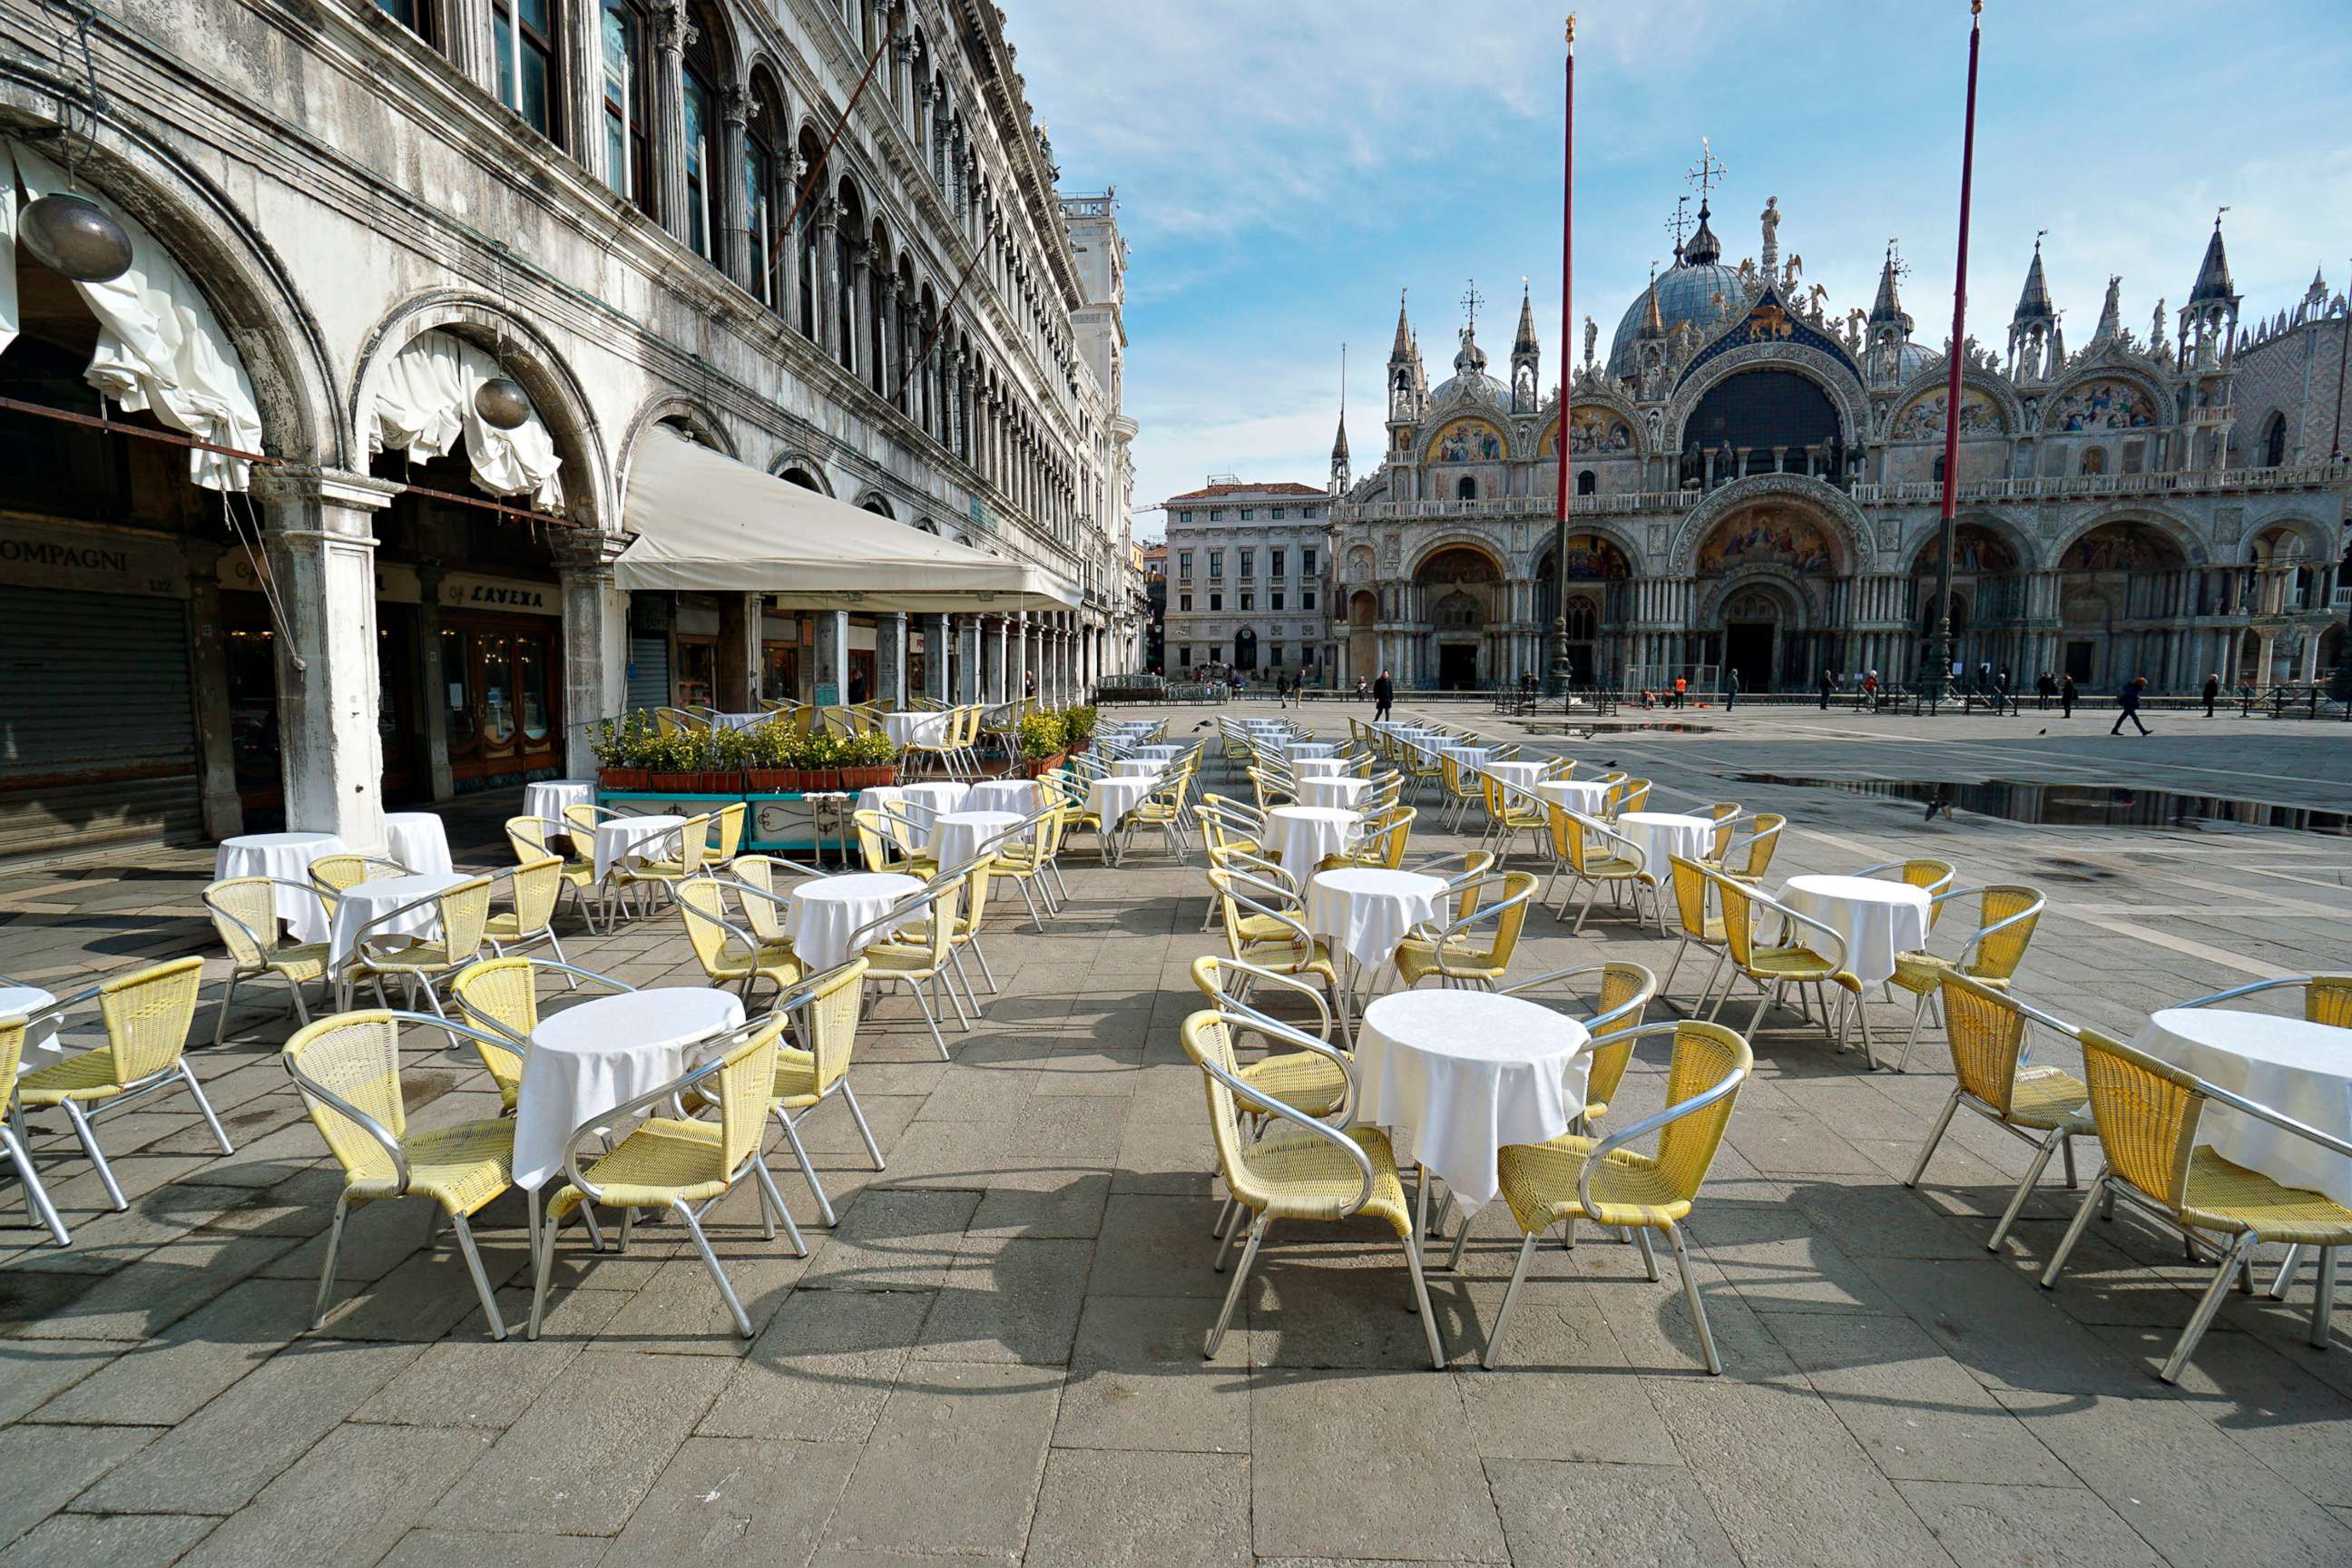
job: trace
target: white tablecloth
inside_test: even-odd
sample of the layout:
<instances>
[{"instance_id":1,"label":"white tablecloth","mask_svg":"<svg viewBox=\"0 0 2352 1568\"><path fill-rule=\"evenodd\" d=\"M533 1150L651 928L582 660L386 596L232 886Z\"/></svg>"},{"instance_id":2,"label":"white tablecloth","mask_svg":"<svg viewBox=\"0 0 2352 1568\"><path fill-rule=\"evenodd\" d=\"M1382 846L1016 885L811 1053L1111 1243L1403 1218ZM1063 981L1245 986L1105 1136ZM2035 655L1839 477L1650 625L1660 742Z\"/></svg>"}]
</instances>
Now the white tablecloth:
<instances>
[{"instance_id":1,"label":"white tablecloth","mask_svg":"<svg viewBox=\"0 0 2352 1568\"><path fill-rule=\"evenodd\" d=\"M942 815L932 824L927 846L941 868L951 868L971 860L978 852L982 844L1017 826L1023 817L1010 812L984 811L962 811Z\"/></svg>"},{"instance_id":2,"label":"white tablecloth","mask_svg":"<svg viewBox=\"0 0 2352 1568\"><path fill-rule=\"evenodd\" d=\"M1711 846L1714 824L1710 819L1679 814L1641 811L1622 814L1614 826L1621 835L1642 847L1645 855L1644 872L1663 887L1672 877L1669 855L1680 855L1687 858L1702 858Z\"/></svg>"},{"instance_id":3,"label":"white tablecloth","mask_svg":"<svg viewBox=\"0 0 2352 1568\"><path fill-rule=\"evenodd\" d=\"M352 956L362 928L379 917L468 879L447 873L422 873L411 876L388 878L356 884L339 894L329 937L331 967L341 968ZM395 920L376 927L366 934L370 944L402 945L401 939L429 940L439 934L440 922L436 905L429 902Z\"/></svg>"},{"instance_id":4,"label":"white tablecloth","mask_svg":"<svg viewBox=\"0 0 2352 1568\"><path fill-rule=\"evenodd\" d=\"M750 731L781 716L775 712L763 710L759 711L719 713L712 715L711 721L714 728L740 731Z\"/></svg>"},{"instance_id":5,"label":"white tablecloth","mask_svg":"<svg viewBox=\"0 0 2352 1568\"><path fill-rule=\"evenodd\" d=\"M1330 756L1296 759L1291 766L1295 778L1303 779L1338 776L1347 772L1348 764L1344 760Z\"/></svg>"},{"instance_id":6,"label":"white tablecloth","mask_svg":"<svg viewBox=\"0 0 2352 1568\"><path fill-rule=\"evenodd\" d=\"M1347 852L1360 835L1360 820L1353 811L1334 807L1288 805L1273 807L1266 815L1265 845L1295 879L1309 878L1325 857Z\"/></svg>"},{"instance_id":7,"label":"white tablecloth","mask_svg":"<svg viewBox=\"0 0 2352 1568\"><path fill-rule=\"evenodd\" d=\"M1435 748L1441 756L1453 760L1460 770L1484 769L1494 753L1495 748L1448 744Z\"/></svg>"},{"instance_id":8,"label":"white tablecloth","mask_svg":"<svg viewBox=\"0 0 2352 1568\"><path fill-rule=\"evenodd\" d=\"M248 877L270 877L310 887L309 868L311 860L346 851L342 840L334 834L312 832L281 832L236 837L223 840L216 849L215 880ZM288 887L272 889L276 910L298 942L316 942L327 939L327 916L319 900Z\"/></svg>"},{"instance_id":9,"label":"white tablecloth","mask_svg":"<svg viewBox=\"0 0 2352 1568\"><path fill-rule=\"evenodd\" d=\"M1159 759L1139 757L1115 758L1110 764L1110 774L1116 777L1133 777L1156 778L1164 769L1165 763Z\"/></svg>"},{"instance_id":10,"label":"white tablecloth","mask_svg":"<svg viewBox=\"0 0 2352 1568\"><path fill-rule=\"evenodd\" d=\"M1024 818L1034 815L1041 807L1036 783L1028 779L1000 779L973 784L963 804L964 809L971 811L1012 812Z\"/></svg>"},{"instance_id":11,"label":"white tablecloth","mask_svg":"<svg viewBox=\"0 0 2352 1568\"><path fill-rule=\"evenodd\" d=\"M600 820L594 832L593 858L596 876L601 882L615 867L650 858L658 858L677 844L672 831L683 826L686 818L677 815L656 814Z\"/></svg>"},{"instance_id":12,"label":"white tablecloth","mask_svg":"<svg viewBox=\"0 0 2352 1568\"><path fill-rule=\"evenodd\" d=\"M928 838L931 824L938 816L962 808L972 786L962 783L940 781L905 785L876 786L859 791L855 809L880 811L894 839L901 848L912 849Z\"/></svg>"},{"instance_id":13,"label":"white tablecloth","mask_svg":"<svg viewBox=\"0 0 2352 1568\"><path fill-rule=\"evenodd\" d=\"M2340 1139L2352 1140L2352 1031L2285 1016L2215 1008L2157 1011L2131 1043L2136 1047L2297 1121ZM2337 1155L2294 1134L2221 1105L2208 1103L2200 1120L2199 1139L2224 1158L2286 1185L2317 1192L2340 1204L2352 1205L2352 1158Z\"/></svg>"},{"instance_id":14,"label":"white tablecloth","mask_svg":"<svg viewBox=\"0 0 2352 1568\"><path fill-rule=\"evenodd\" d=\"M415 873L449 873L455 870L442 818L432 812L386 814L387 857Z\"/></svg>"},{"instance_id":15,"label":"white tablecloth","mask_svg":"<svg viewBox=\"0 0 2352 1568\"><path fill-rule=\"evenodd\" d=\"M597 786L594 781L563 780L527 784L524 799L524 812L551 825L550 832L561 832L569 820L565 809L572 805L594 805Z\"/></svg>"},{"instance_id":16,"label":"white tablecloth","mask_svg":"<svg viewBox=\"0 0 2352 1568\"><path fill-rule=\"evenodd\" d=\"M1302 778L1297 781L1297 792L1300 804L1310 806L1356 808L1360 806L1363 795L1370 787L1370 780L1354 777L1325 776Z\"/></svg>"},{"instance_id":17,"label":"white tablecloth","mask_svg":"<svg viewBox=\"0 0 2352 1568\"><path fill-rule=\"evenodd\" d=\"M541 1019L525 1057L517 1101L513 1152L515 1184L533 1190L562 1175L567 1140L575 1128L684 1074L690 1047L743 1022L743 1005L733 992L667 986L593 998Z\"/></svg>"},{"instance_id":18,"label":"white tablecloth","mask_svg":"<svg viewBox=\"0 0 2352 1568\"><path fill-rule=\"evenodd\" d=\"M1529 1001L1476 992L1442 989L1398 992L1368 1005L1355 1037L1360 1121L1412 1131L1412 1158L1444 1179L1466 1212L1475 1212L1498 1194L1498 1152L1506 1144L1542 1142L1565 1131L1581 1109L1590 1058L1583 1051L1590 1037L1582 1024Z\"/></svg>"},{"instance_id":19,"label":"white tablecloth","mask_svg":"<svg viewBox=\"0 0 2352 1568\"><path fill-rule=\"evenodd\" d=\"M1922 950L1927 940L1929 900L1927 890L1908 884L1870 878L1807 874L1789 878L1780 900L1843 933L1847 942L1845 967L1866 984L1879 984L1894 973L1896 954ZM1790 940L1821 951L1827 945L1819 932L1800 928Z\"/></svg>"},{"instance_id":20,"label":"white tablecloth","mask_svg":"<svg viewBox=\"0 0 2352 1568\"><path fill-rule=\"evenodd\" d=\"M921 890L926 884L915 878L897 873L852 873L827 878L802 879L794 888L784 915L784 933L805 969L813 973L834 968L850 957L850 937L870 922L880 919L901 899ZM883 932L869 933L860 948L882 938Z\"/></svg>"},{"instance_id":21,"label":"white tablecloth","mask_svg":"<svg viewBox=\"0 0 2352 1568\"><path fill-rule=\"evenodd\" d=\"M1097 816L1107 830L1112 828L1148 795L1159 781L1155 774L1150 776L1100 776L1088 782L1085 810Z\"/></svg>"},{"instance_id":22,"label":"white tablecloth","mask_svg":"<svg viewBox=\"0 0 2352 1568\"><path fill-rule=\"evenodd\" d=\"M1180 745L1160 743L1136 746L1129 754L1137 758L1150 760L1164 763L1173 762L1183 756L1189 748Z\"/></svg>"},{"instance_id":23,"label":"white tablecloth","mask_svg":"<svg viewBox=\"0 0 2352 1568\"><path fill-rule=\"evenodd\" d=\"M937 747L945 743L949 737L954 716L950 711L888 711L880 715L880 721L889 740L901 750L914 747Z\"/></svg>"},{"instance_id":24,"label":"white tablecloth","mask_svg":"<svg viewBox=\"0 0 2352 1568\"><path fill-rule=\"evenodd\" d=\"M1306 888L1304 924L1312 934L1324 937L1367 968L1376 968L1392 960L1398 944L1415 923L1434 920L1446 886L1442 879L1412 872L1370 868L1346 868L1313 874Z\"/></svg>"},{"instance_id":25,"label":"white tablecloth","mask_svg":"<svg viewBox=\"0 0 2352 1568\"><path fill-rule=\"evenodd\" d=\"M32 1016L55 1005L56 998L49 991L31 986L0 986L0 1017ZM61 1051L55 1027L42 1027L28 1034L24 1045L23 1070L29 1071L53 1064L49 1058Z\"/></svg>"},{"instance_id":26,"label":"white tablecloth","mask_svg":"<svg viewBox=\"0 0 2352 1568\"><path fill-rule=\"evenodd\" d=\"M1329 757L1335 755L1338 748L1335 743L1318 742L1294 742L1286 748L1289 756L1295 762L1300 759Z\"/></svg>"},{"instance_id":27,"label":"white tablecloth","mask_svg":"<svg viewBox=\"0 0 2352 1568\"><path fill-rule=\"evenodd\" d=\"M1522 795L1541 777L1546 763L1537 761L1505 760L1486 763L1481 771L1510 787Z\"/></svg>"},{"instance_id":28,"label":"white tablecloth","mask_svg":"<svg viewBox=\"0 0 2352 1568\"><path fill-rule=\"evenodd\" d=\"M1597 781L1554 780L1538 782L1532 786L1532 793L1538 798L1588 816L1598 817L1605 806L1609 786Z\"/></svg>"}]
</instances>

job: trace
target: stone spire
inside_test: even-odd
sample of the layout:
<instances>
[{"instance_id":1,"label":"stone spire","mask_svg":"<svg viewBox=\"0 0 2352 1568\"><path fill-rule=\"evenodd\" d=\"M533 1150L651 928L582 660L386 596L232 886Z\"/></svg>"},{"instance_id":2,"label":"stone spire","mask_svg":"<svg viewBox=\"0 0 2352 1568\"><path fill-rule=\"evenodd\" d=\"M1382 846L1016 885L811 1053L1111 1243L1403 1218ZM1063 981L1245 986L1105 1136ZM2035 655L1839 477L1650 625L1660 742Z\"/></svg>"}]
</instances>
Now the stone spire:
<instances>
[{"instance_id":1,"label":"stone spire","mask_svg":"<svg viewBox=\"0 0 2352 1568\"><path fill-rule=\"evenodd\" d=\"M1346 425L1346 370L1347 350L1343 342L1339 421L1335 441L1330 456L1330 489L1333 495L1340 495L1349 488L1351 475L1350 455Z\"/></svg>"},{"instance_id":2,"label":"stone spire","mask_svg":"<svg viewBox=\"0 0 2352 1568\"><path fill-rule=\"evenodd\" d=\"M1638 331L1638 337L1644 341L1663 340L1665 333L1656 286L1656 273L1654 263L1645 297L1643 322Z\"/></svg>"},{"instance_id":3,"label":"stone spire","mask_svg":"<svg viewBox=\"0 0 2352 1568\"><path fill-rule=\"evenodd\" d=\"M2063 362L2063 349L2059 339L2058 314L2048 288L2042 255L2041 236L2038 232L2025 283L2008 330L2009 371L2014 380L2022 381L2053 375L2058 363Z\"/></svg>"},{"instance_id":4,"label":"stone spire","mask_svg":"<svg viewBox=\"0 0 2352 1568\"><path fill-rule=\"evenodd\" d=\"M1391 360L1392 365L1409 363L1414 344L1407 313L1405 290L1401 289L1399 316Z\"/></svg>"},{"instance_id":5,"label":"stone spire","mask_svg":"<svg viewBox=\"0 0 2352 1568\"><path fill-rule=\"evenodd\" d=\"M1540 345L1536 334L1531 308L1531 295L1524 280L1522 307L1514 344L1514 354L1540 353Z\"/></svg>"},{"instance_id":6,"label":"stone spire","mask_svg":"<svg viewBox=\"0 0 2352 1568\"><path fill-rule=\"evenodd\" d=\"M1524 279L1522 306L1511 354L1511 405L1514 414L1533 414L1539 400L1539 366L1541 347L1532 318L1531 297Z\"/></svg>"},{"instance_id":7,"label":"stone spire","mask_svg":"<svg viewBox=\"0 0 2352 1568\"><path fill-rule=\"evenodd\" d=\"M1898 325L1906 334L1916 323L1901 305L1897 287L1897 268L1894 242L1890 239L1875 298L1868 317L1871 325L1890 324Z\"/></svg>"},{"instance_id":8,"label":"stone spire","mask_svg":"<svg viewBox=\"0 0 2352 1568\"><path fill-rule=\"evenodd\" d=\"M2120 275L2110 275L2099 321L2093 337L2095 342L2113 341L2120 337L2122 331L2119 297Z\"/></svg>"},{"instance_id":9,"label":"stone spire","mask_svg":"<svg viewBox=\"0 0 2352 1568\"><path fill-rule=\"evenodd\" d=\"M2042 256L2041 237L2038 233L2025 283L2012 318L2012 328L2039 323L2046 327L2056 321L2056 311L2047 285Z\"/></svg>"},{"instance_id":10,"label":"stone spire","mask_svg":"<svg viewBox=\"0 0 2352 1568\"><path fill-rule=\"evenodd\" d=\"M2222 235L2221 216L2217 214L2212 233L2189 300L2191 308L2210 301L2232 300L2236 297L2228 265Z\"/></svg>"}]
</instances>

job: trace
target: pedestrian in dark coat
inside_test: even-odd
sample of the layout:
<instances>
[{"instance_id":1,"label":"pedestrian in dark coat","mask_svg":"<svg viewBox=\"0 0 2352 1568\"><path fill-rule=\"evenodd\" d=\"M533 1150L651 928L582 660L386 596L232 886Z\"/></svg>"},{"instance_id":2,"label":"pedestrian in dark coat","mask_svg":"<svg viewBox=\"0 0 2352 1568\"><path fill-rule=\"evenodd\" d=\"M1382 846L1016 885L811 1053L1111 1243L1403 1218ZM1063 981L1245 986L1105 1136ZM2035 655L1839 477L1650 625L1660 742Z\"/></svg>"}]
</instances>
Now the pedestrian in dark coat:
<instances>
[{"instance_id":1,"label":"pedestrian in dark coat","mask_svg":"<svg viewBox=\"0 0 2352 1568\"><path fill-rule=\"evenodd\" d=\"M2221 679L2218 673L2209 675L2202 689L2206 717L2210 718L2215 715L2215 710L2221 690Z\"/></svg>"},{"instance_id":2,"label":"pedestrian in dark coat","mask_svg":"<svg viewBox=\"0 0 2352 1568\"><path fill-rule=\"evenodd\" d=\"M1835 683L1835 679L1832 672L1824 667L1820 678L1819 683L1820 709L1826 711L1830 705L1830 700Z\"/></svg>"},{"instance_id":3,"label":"pedestrian in dark coat","mask_svg":"<svg viewBox=\"0 0 2352 1568\"><path fill-rule=\"evenodd\" d=\"M2118 694L2119 711L2110 734L2119 734L2122 723L2127 719L2133 722L2138 733L2144 736L2150 732L2139 718L2138 711L2140 698L2147 682L2145 676L2134 678L2123 686Z\"/></svg>"},{"instance_id":4,"label":"pedestrian in dark coat","mask_svg":"<svg viewBox=\"0 0 2352 1568\"><path fill-rule=\"evenodd\" d=\"M2060 695L2062 709L2062 718L2070 718L2077 698L2077 686L2072 675L2068 673L2061 679Z\"/></svg>"},{"instance_id":5,"label":"pedestrian in dark coat","mask_svg":"<svg viewBox=\"0 0 2352 1568\"><path fill-rule=\"evenodd\" d=\"M1394 686L1388 670L1382 668L1373 683L1373 694L1376 709L1375 722L1385 721L1390 717L1394 698Z\"/></svg>"}]
</instances>

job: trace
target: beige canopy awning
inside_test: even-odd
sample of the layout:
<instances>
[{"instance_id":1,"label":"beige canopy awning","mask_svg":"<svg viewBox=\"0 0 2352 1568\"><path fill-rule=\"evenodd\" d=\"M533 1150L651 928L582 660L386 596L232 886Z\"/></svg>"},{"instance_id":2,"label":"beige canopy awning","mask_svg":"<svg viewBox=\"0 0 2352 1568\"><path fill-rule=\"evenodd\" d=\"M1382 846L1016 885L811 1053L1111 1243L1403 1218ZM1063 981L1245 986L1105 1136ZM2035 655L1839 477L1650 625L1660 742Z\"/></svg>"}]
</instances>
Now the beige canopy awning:
<instances>
[{"instance_id":1,"label":"beige canopy awning","mask_svg":"<svg viewBox=\"0 0 2352 1568\"><path fill-rule=\"evenodd\" d=\"M658 426L646 434L630 468L625 505L625 524L636 536L614 563L615 583L624 589L768 594L781 608L929 612L1053 610L1075 607L1080 600L1076 589L1042 567L986 554L779 479Z\"/></svg>"}]
</instances>

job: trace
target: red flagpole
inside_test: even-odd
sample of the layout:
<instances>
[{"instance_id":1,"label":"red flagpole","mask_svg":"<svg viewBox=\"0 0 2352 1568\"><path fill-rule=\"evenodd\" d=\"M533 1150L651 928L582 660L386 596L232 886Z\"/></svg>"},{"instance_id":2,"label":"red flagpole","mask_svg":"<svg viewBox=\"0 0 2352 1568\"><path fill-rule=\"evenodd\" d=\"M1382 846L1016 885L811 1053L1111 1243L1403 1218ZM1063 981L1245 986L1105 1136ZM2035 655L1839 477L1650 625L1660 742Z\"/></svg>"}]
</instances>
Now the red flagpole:
<instances>
[{"instance_id":1,"label":"red flagpole","mask_svg":"<svg viewBox=\"0 0 2352 1568\"><path fill-rule=\"evenodd\" d=\"M1569 462L1570 387L1572 382L1572 201L1575 16L1571 13L1566 23L1562 263L1562 343L1559 398L1559 426L1555 440L1557 479L1555 545L1556 605L1550 680L1564 700L1568 688L1565 607L1567 520L1570 512Z\"/></svg>"},{"instance_id":2,"label":"red flagpole","mask_svg":"<svg viewBox=\"0 0 2352 1568\"><path fill-rule=\"evenodd\" d=\"M1958 442L1965 339L1965 311L1973 154L1980 37L1981 0L1972 0L1956 268L1954 315L1948 362L1945 441L1938 541L1937 666L1928 681L1929 690L1941 695L1950 674L1952 645L1950 611L1954 559Z\"/></svg>"}]
</instances>

